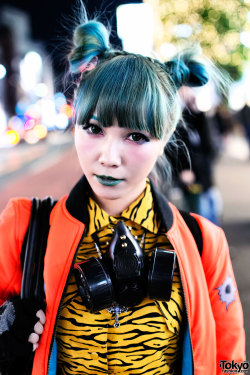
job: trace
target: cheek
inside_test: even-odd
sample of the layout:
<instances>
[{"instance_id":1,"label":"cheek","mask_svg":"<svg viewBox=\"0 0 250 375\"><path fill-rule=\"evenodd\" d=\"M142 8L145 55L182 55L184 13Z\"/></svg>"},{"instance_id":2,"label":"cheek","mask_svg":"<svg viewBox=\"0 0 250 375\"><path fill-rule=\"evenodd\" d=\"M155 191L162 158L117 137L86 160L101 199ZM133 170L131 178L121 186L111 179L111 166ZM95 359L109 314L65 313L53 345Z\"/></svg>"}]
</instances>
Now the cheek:
<instances>
[{"instance_id":1,"label":"cheek","mask_svg":"<svg viewBox=\"0 0 250 375\"><path fill-rule=\"evenodd\" d=\"M135 147L131 146L126 148L123 154L123 155L128 164L135 167L136 168L138 168L138 164L142 162L144 155L145 157L145 152L141 151L139 147Z\"/></svg>"},{"instance_id":2,"label":"cheek","mask_svg":"<svg viewBox=\"0 0 250 375\"><path fill-rule=\"evenodd\" d=\"M94 148L95 150L93 142L90 137L86 136L86 134L81 130L79 129L75 131L75 145L78 156L82 156L83 155L87 158L89 155L90 157L91 150L93 154L93 152Z\"/></svg>"},{"instance_id":3,"label":"cheek","mask_svg":"<svg viewBox=\"0 0 250 375\"><path fill-rule=\"evenodd\" d=\"M158 158L159 154L159 148L150 146L151 147L140 147L136 146L138 147L131 147L126 153L126 157L131 167L139 172L141 169L141 171L145 169L150 171L153 167Z\"/></svg>"}]
</instances>

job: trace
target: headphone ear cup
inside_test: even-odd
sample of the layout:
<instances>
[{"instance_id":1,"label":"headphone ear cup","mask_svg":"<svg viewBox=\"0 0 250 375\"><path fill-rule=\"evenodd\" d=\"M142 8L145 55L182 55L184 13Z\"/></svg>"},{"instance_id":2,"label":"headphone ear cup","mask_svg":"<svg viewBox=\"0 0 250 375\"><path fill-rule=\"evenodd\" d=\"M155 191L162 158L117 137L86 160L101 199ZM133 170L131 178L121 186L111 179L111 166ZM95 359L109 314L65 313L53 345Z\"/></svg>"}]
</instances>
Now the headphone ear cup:
<instances>
[{"instance_id":1,"label":"headphone ear cup","mask_svg":"<svg viewBox=\"0 0 250 375\"><path fill-rule=\"evenodd\" d=\"M158 248L152 252L151 258L149 262L148 283L148 294L151 299L162 301L169 301L171 295L173 278L176 256L175 252L163 249Z\"/></svg>"},{"instance_id":2,"label":"headphone ear cup","mask_svg":"<svg viewBox=\"0 0 250 375\"><path fill-rule=\"evenodd\" d=\"M90 312L96 312L111 306L114 301L114 292L112 282L108 271L103 261L97 258L92 258L80 263L76 263L74 266L74 270L79 291L82 297L83 303Z\"/></svg>"}]
</instances>

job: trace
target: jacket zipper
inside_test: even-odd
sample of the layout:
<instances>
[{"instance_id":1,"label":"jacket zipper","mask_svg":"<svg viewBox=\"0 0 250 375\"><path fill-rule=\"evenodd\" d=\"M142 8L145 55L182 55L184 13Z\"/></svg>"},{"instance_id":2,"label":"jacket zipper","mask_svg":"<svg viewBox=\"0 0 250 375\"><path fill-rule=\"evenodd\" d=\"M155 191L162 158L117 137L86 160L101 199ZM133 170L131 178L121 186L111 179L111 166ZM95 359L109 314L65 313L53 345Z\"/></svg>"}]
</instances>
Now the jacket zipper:
<instances>
[{"instance_id":1,"label":"jacket zipper","mask_svg":"<svg viewBox=\"0 0 250 375\"><path fill-rule=\"evenodd\" d=\"M67 289L68 282L72 273L73 268L78 252L80 246L85 235L85 230L84 230L74 255L71 265L66 282L64 288L61 299L59 305L57 313L53 331L50 346L48 360L47 370L46 374L48 374L48 372L50 364L51 355L54 342L55 334L58 321L61 313L62 307L62 302L64 298L66 291L66 287Z\"/></svg>"}]
</instances>

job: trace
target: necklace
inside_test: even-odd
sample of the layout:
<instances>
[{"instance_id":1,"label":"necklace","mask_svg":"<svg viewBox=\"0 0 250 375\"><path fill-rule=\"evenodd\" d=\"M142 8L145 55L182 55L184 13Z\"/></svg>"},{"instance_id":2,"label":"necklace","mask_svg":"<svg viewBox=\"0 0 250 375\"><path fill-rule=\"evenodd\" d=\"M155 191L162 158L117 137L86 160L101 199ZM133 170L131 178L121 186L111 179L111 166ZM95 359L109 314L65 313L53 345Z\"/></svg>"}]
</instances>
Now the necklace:
<instances>
[{"instance_id":1,"label":"necklace","mask_svg":"<svg viewBox=\"0 0 250 375\"><path fill-rule=\"evenodd\" d=\"M109 313L114 314L115 314L115 321L114 326L115 328L119 328L120 327L119 318L119 314L128 311L128 307L122 306L118 304L115 304L109 308L106 309Z\"/></svg>"},{"instance_id":2,"label":"necklace","mask_svg":"<svg viewBox=\"0 0 250 375\"><path fill-rule=\"evenodd\" d=\"M106 309L108 312L115 315L115 321L114 326L115 328L119 328L120 326L119 318L119 314L123 313L128 311L128 307L120 305L116 303L115 302L112 306ZM95 247L99 258L102 259L102 253L100 248L97 243L98 236L97 238L96 234L95 237L96 241L94 241ZM144 232L141 238L139 245L142 249L142 247L145 237L145 232ZM130 226L127 227L129 230L131 234L132 227ZM133 237L137 240L139 238L136 236ZM112 232L114 232L114 228L111 228ZM106 242L106 245L109 245L109 242Z\"/></svg>"}]
</instances>

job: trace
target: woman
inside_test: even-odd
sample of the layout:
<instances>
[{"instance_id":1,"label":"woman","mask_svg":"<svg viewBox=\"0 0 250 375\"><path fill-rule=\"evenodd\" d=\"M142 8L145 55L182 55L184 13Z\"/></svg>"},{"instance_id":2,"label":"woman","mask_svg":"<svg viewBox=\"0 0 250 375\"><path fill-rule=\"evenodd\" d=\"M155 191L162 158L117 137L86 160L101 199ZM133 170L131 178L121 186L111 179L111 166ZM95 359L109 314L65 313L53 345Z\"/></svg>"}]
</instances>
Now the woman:
<instances>
[{"instance_id":1,"label":"woman","mask_svg":"<svg viewBox=\"0 0 250 375\"><path fill-rule=\"evenodd\" d=\"M75 98L75 145L84 176L67 196L58 201L51 214L49 234L44 267L44 278L46 294L46 308L19 299L22 275L20 260L20 251L30 218L30 199L15 199L10 202L1 217L0 234L0 297L5 303L1 309L1 346L7 345L2 360L21 356L20 350L26 353L35 350L32 374L179 374L213 374L222 372L220 361L244 361L244 335L242 311L224 234L221 229L201 217L194 214L203 236L202 259L193 237L178 210L159 193L148 176L161 159L165 145L175 130L181 111L178 99L178 89L183 85L199 86L205 84L208 78L205 67L190 56L164 63L142 56L113 50L109 46L107 29L100 23L91 20L76 28L74 38L75 46L70 56L71 71L81 74ZM166 272L160 272L161 266L166 263Z\"/></svg>"}]
</instances>

